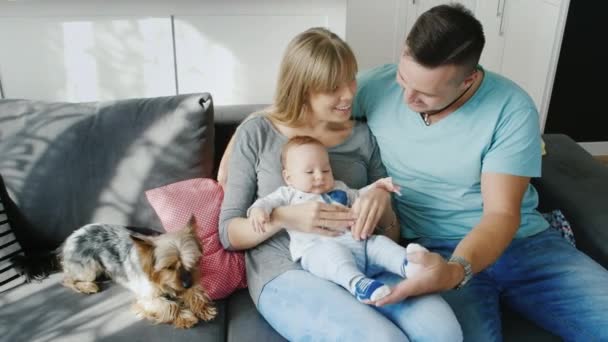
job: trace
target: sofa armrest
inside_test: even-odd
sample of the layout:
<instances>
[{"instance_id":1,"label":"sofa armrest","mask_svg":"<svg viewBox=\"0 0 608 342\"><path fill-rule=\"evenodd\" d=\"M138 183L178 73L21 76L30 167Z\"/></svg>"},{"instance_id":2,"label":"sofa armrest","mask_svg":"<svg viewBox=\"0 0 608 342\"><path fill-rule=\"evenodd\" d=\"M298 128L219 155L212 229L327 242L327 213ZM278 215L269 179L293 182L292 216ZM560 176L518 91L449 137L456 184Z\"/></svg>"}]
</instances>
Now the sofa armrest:
<instances>
[{"instance_id":1,"label":"sofa armrest","mask_svg":"<svg viewBox=\"0 0 608 342\"><path fill-rule=\"evenodd\" d=\"M543 136L545 142L547 154L543 157L542 166L542 178L534 179L533 183L539 193L541 203L540 211L548 211L554 209L560 209L571 224L577 243L577 247L605 267L608 268L608 167L595 159L572 139L562 134L547 134Z\"/></svg>"}]
</instances>

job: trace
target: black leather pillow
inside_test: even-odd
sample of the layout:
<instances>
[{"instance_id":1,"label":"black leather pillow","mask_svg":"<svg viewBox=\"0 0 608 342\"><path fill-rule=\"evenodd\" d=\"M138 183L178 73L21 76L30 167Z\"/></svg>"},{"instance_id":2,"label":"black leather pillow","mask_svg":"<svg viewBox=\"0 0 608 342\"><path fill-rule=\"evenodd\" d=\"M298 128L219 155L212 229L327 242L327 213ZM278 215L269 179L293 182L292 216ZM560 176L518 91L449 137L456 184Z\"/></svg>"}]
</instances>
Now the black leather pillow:
<instances>
[{"instance_id":1,"label":"black leather pillow","mask_svg":"<svg viewBox=\"0 0 608 342\"><path fill-rule=\"evenodd\" d=\"M0 172L4 177L7 189L24 220L21 235L27 237L25 248L57 247L74 229L91 222L102 222L152 228L160 230L162 226L143 195L145 190L195 177L211 177L213 165L213 145L214 141L213 108L211 95L205 93L164 97L88 103L55 103L25 100L0 100Z\"/></svg>"}]
</instances>

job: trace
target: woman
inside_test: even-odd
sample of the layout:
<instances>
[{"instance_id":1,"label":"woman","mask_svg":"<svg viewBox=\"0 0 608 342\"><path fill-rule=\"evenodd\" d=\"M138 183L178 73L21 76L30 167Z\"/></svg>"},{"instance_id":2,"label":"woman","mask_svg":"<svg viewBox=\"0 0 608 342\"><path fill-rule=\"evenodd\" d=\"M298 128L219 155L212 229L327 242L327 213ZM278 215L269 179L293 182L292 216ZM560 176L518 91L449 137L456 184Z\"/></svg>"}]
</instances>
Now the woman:
<instances>
[{"instance_id":1,"label":"woman","mask_svg":"<svg viewBox=\"0 0 608 342\"><path fill-rule=\"evenodd\" d=\"M328 149L335 176L352 188L360 188L386 175L375 140L366 125L351 120L351 107L356 87L357 64L353 53L344 41L326 29L312 28L298 35L289 44L281 64L274 105L266 111L247 120L237 130L230 158L220 219L220 237L225 249L246 250L247 272L250 293L258 310L279 333L289 340L363 340L392 341L421 340L462 340L460 327L448 305L437 295L414 298L381 308L360 303L341 287L308 273L290 259L288 235L282 227L333 237L350 228L355 239L366 239L378 225L393 233L391 238L398 239L398 229L389 229L396 224L390 203L390 194L382 189L371 190L361 197L352 210L332 205L313 202L277 208L273 212L263 234L255 232L246 217L246 211L256 198L265 196L283 185L280 158L281 147L289 138L298 135L308 135L320 140ZM383 273L375 277L386 284L393 285L402 280L398 276Z\"/></svg>"}]
</instances>

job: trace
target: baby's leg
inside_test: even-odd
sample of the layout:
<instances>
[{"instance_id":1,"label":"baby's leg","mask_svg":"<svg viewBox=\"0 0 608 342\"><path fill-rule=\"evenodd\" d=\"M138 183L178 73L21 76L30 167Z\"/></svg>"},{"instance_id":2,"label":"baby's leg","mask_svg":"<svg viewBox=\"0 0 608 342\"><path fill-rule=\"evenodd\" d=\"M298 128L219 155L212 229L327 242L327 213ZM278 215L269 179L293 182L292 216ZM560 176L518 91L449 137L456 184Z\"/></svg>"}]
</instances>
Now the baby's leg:
<instances>
[{"instance_id":1,"label":"baby's leg","mask_svg":"<svg viewBox=\"0 0 608 342\"><path fill-rule=\"evenodd\" d=\"M319 277L333 282L343 287L349 291L361 301L377 300L383 297L389 293L390 289L382 283L366 277L358 268L354 257L350 250L346 247L336 242L329 240L320 240L314 245L307 249L303 254L301 261L303 268L313 274Z\"/></svg>"},{"instance_id":2,"label":"baby's leg","mask_svg":"<svg viewBox=\"0 0 608 342\"><path fill-rule=\"evenodd\" d=\"M417 244L410 243L406 249L387 237L382 235L374 235L367 240L366 250L367 252L368 264L370 268L379 271L387 271L405 277L411 277L421 270L422 265L407 262L407 253L422 251L427 251L425 248Z\"/></svg>"},{"instance_id":3,"label":"baby's leg","mask_svg":"<svg viewBox=\"0 0 608 342\"><path fill-rule=\"evenodd\" d=\"M423 268L423 265L411 262L408 262L405 267L405 276L409 278L413 277L417 274L421 272ZM409 243L406 249L408 254L418 252L428 252L428 249L418 244L414 243Z\"/></svg>"}]
</instances>

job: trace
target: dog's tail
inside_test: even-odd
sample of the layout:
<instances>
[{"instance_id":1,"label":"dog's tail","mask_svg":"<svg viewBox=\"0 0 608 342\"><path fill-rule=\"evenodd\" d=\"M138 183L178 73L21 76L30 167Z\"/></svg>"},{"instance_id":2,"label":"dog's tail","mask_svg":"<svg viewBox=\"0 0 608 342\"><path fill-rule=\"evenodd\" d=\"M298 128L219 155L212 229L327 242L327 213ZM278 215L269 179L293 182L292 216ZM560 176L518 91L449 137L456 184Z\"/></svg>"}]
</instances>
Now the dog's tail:
<instances>
[{"instance_id":1,"label":"dog's tail","mask_svg":"<svg viewBox=\"0 0 608 342\"><path fill-rule=\"evenodd\" d=\"M20 255L14 256L11 260L14 267L21 275L25 276L28 282L35 280L41 280L47 277L51 274L60 271L61 267L58 251L49 251L36 254Z\"/></svg>"}]
</instances>

